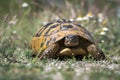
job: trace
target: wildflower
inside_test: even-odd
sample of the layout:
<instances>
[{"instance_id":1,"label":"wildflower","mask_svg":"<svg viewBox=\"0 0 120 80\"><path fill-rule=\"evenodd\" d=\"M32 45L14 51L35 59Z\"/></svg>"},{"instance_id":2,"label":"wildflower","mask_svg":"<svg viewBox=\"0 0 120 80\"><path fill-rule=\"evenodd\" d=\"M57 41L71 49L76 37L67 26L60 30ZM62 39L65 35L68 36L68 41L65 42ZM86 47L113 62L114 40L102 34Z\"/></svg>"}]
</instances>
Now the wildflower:
<instances>
[{"instance_id":1,"label":"wildflower","mask_svg":"<svg viewBox=\"0 0 120 80\"><path fill-rule=\"evenodd\" d=\"M105 35L107 33L105 31L101 31L100 34L101 35Z\"/></svg>"},{"instance_id":2,"label":"wildflower","mask_svg":"<svg viewBox=\"0 0 120 80\"><path fill-rule=\"evenodd\" d=\"M101 40L102 43L104 43L104 40Z\"/></svg>"},{"instance_id":3,"label":"wildflower","mask_svg":"<svg viewBox=\"0 0 120 80\"><path fill-rule=\"evenodd\" d=\"M77 18L76 21L83 21L83 18Z\"/></svg>"},{"instance_id":4,"label":"wildflower","mask_svg":"<svg viewBox=\"0 0 120 80\"><path fill-rule=\"evenodd\" d=\"M78 21L82 21L89 20L89 17L85 16L86 17L82 17L75 19Z\"/></svg>"},{"instance_id":5,"label":"wildflower","mask_svg":"<svg viewBox=\"0 0 120 80\"><path fill-rule=\"evenodd\" d=\"M99 19L98 17L98 21L101 22L104 20L100 18Z\"/></svg>"},{"instance_id":6,"label":"wildflower","mask_svg":"<svg viewBox=\"0 0 120 80\"><path fill-rule=\"evenodd\" d=\"M83 20L89 20L89 18L90 17L87 16L83 17Z\"/></svg>"},{"instance_id":7,"label":"wildflower","mask_svg":"<svg viewBox=\"0 0 120 80\"><path fill-rule=\"evenodd\" d=\"M76 20L77 21L83 21L83 18L80 16L78 16Z\"/></svg>"},{"instance_id":8,"label":"wildflower","mask_svg":"<svg viewBox=\"0 0 120 80\"><path fill-rule=\"evenodd\" d=\"M28 7L28 3L24 2L22 5L23 8Z\"/></svg>"},{"instance_id":9,"label":"wildflower","mask_svg":"<svg viewBox=\"0 0 120 80\"><path fill-rule=\"evenodd\" d=\"M104 31L108 31L108 29L109 28L105 27L101 29Z\"/></svg>"},{"instance_id":10,"label":"wildflower","mask_svg":"<svg viewBox=\"0 0 120 80\"><path fill-rule=\"evenodd\" d=\"M76 21L83 21L83 19L81 18L77 18Z\"/></svg>"},{"instance_id":11,"label":"wildflower","mask_svg":"<svg viewBox=\"0 0 120 80\"><path fill-rule=\"evenodd\" d=\"M74 19L70 19L70 21L74 21Z\"/></svg>"},{"instance_id":12,"label":"wildflower","mask_svg":"<svg viewBox=\"0 0 120 80\"><path fill-rule=\"evenodd\" d=\"M95 17L94 16L91 12L87 12L89 13L86 15L86 17L91 18Z\"/></svg>"},{"instance_id":13,"label":"wildflower","mask_svg":"<svg viewBox=\"0 0 120 80\"><path fill-rule=\"evenodd\" d=\"M104 18L102 13L99 13L98 16L98 20L99 22L103 22Z\"/></svg>"},{"instance_id":14,"label":"wildflower","mask_svg":"<svg viewBox=\"0 0 120 80\"><path fill-rule=\"evenodd\" d=\"M14 29L13 34L16 34L16 31Z\"/></svg>"},{"instance_id":15,"label":"wildflower","mask_svg":"<svg viewBox=\"0 0 120 80\"><path fill-rule=\"evenodd\" d=\"M98 21L102 23L104 25L106 25L108 21L108 19L101 13L99 13L98 16Z\"/></svg>"}]
</instances>

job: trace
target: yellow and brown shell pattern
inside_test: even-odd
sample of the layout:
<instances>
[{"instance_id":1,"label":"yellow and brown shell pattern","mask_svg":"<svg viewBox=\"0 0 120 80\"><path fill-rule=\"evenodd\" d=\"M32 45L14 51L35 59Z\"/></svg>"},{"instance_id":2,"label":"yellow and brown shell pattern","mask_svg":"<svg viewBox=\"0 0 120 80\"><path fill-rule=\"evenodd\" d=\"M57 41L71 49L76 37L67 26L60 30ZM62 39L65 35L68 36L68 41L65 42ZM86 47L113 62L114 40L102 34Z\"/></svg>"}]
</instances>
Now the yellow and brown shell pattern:
<instances>
[{"instance_id":1,"label":"yellow and brown shell pattern","mask_svg":"<svg viewBox=\"0 0 120 80\"><path fill-rule=\"evenodd\" d=\"M62 19L52 22L49 23L41 27L37 32L32 39L32 48L35 53L39 51L40 50L41 52L46 49L49 45L58 41L62 39L66 36L72 34L77 35L89 41L94 44L94 42L93 38L87 30L80 25L74 22L68 20Z\"/></svg>"}]
</instances>

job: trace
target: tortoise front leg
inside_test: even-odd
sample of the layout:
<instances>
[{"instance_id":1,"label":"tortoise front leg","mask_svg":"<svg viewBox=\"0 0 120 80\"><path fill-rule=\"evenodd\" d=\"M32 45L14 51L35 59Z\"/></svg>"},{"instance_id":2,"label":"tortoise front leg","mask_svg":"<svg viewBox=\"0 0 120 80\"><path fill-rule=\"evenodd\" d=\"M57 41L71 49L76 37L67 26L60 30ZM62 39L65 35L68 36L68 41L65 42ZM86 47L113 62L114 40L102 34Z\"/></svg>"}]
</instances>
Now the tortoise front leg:
<instances>
[{"instance_id":1,"label":"tortoise front leg","mask_svg":"<svg viewBox=\"0 0 120 80\"><path fill-rule=\"evenodd\" d=\"M48 46L48 48L43 51L41 57L40 55L40 59L43 59L45 57L49 58L53 58L54 57L56 52L58 51L60 47L58 43L53 43L55 44L50 44L52 45Z\"/></svg>"},{"instance_id":2,"label":"tortoise front leg","mask_svg":"<svg viewBox=\"0 0 120 80\"><path fill-rule=\"evenodd\" d=\"M101 60L105 59L105 56L102 50L98 49L94 44L92 44L87 47L88 53L92 55L93 56L95 60Z\"/></svg>"}]
</instances>

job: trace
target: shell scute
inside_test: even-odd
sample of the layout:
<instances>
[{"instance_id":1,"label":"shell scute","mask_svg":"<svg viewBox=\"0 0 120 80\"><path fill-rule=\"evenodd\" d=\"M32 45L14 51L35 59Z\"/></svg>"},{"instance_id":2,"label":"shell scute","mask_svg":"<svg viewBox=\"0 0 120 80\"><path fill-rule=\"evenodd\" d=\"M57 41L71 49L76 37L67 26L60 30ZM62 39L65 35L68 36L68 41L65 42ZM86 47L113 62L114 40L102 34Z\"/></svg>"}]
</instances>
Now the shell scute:
<instances>
[{"instance_id":1,"label":"shell scute","mask_svg":"<svg viewBox=\"0 0 120 80\"><path fill-rule=\"evenodd\" d=\"M51 44L61 40L62 39L66 36L72 34L80 36L80 37L85 39L89 41L90 42L94 43L94 40L90 33L83 27L80 25L74 22L64 20L63 18L62 20L58 20L53 22L51 22L40 28L41 29L37 32L32 40L32 47L35 51L36 53L39 49L44 50L42 49L43 47L46 48Z\"/></svg>"}]
</instances>

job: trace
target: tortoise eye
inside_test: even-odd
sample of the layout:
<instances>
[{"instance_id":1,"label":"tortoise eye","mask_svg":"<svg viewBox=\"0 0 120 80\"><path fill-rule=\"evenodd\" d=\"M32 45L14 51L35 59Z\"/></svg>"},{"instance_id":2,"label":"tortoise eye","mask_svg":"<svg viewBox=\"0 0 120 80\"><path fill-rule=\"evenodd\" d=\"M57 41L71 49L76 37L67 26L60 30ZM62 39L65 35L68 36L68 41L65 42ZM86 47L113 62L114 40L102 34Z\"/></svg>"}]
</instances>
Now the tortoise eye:
<instances>
[{"instance_id":1,"label":"tortoise eye","mask_svg":"<svg viewBox=\"0 0 120 80\"><path fill-rule=\"evenodd\" d=\"M63 25L59 28L62 30L69 30L67 29L74 27L71 25Z\"/></svg>"}]
</instances>

